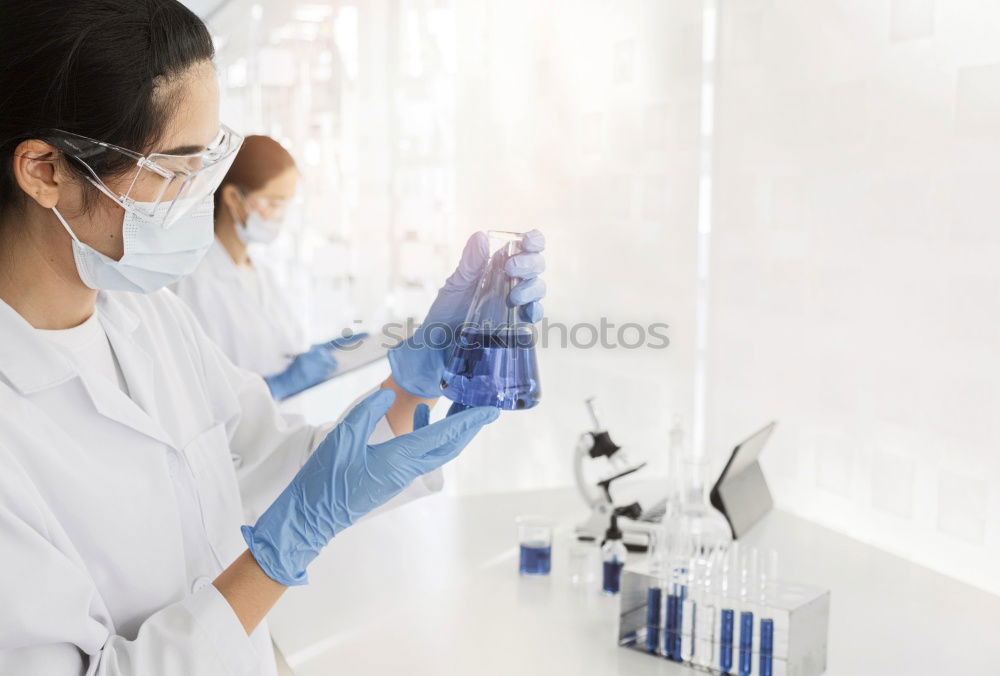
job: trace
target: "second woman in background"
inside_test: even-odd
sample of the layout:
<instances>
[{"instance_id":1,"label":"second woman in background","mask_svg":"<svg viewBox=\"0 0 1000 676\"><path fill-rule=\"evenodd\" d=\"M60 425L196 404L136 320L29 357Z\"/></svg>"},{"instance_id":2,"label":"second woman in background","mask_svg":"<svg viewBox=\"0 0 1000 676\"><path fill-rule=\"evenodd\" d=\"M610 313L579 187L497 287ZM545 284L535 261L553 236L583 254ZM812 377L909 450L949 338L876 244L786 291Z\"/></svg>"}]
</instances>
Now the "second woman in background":
<instances>
[{"instance_id":1,"label":"second woman in background","mask_svg":"<svg viewBox=\"0 0 1000 676\"><path fill-rule=\"evenodd\" d=\"M273 396L281 400L328 379L336 369L336 341L308 346L303 327L270 269L251 258L248 244L270 244L280 234L287 206L295 194L300 174L290 153L275 140L265 136L248 136L215 196L215 242L198 269L174 287L175 292L190 306L208 334L236 365L264 376Z\"/></svg>"}]
</instances>

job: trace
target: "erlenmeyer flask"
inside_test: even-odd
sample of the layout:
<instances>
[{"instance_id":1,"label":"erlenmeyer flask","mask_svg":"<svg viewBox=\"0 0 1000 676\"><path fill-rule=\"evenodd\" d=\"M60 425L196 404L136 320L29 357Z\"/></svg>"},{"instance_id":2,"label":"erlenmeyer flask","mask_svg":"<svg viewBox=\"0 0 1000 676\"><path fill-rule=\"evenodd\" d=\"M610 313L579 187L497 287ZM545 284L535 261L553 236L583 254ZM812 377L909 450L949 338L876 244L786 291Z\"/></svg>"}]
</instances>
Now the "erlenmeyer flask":
<instances>
[{"instance_id":1,"label":"erlenmeyer flask","mask_svg":"<svg viewBox=\"0 0 1000 676\"><path fill-rule=\"evenodd\" d=\"M505 410L519 410L533 408L539 401L541 396L535 350L535 334L532 326L520 320L517 307L512 307L508 301L509 293L518 280L510 278L505 271L506 260L522 251L523 233L490 231L488 235L489 257L475 295L446 367L441 386L444 396L463 406L493 406Z\"/></svg>"},{"instance_id":2,"label":"erlenmeyer flask","mask_svg":"<svg viewBox=\"0 0 1000 676\"><path fill-rule=\"evenodd\" d=\"M671 430L668 461L670 474L666 510L659 529L654 538L654 550L651 554L651 566L659 574L668 574L675 566L677 560L687 561L690 557L702 562L710 561L726 552L732 541L732 533L724 516L710 504L706 483L708 472L708 460L685 448L684 437L679 418L675 416L674 423Z\"/></svg>"}]
</instances>

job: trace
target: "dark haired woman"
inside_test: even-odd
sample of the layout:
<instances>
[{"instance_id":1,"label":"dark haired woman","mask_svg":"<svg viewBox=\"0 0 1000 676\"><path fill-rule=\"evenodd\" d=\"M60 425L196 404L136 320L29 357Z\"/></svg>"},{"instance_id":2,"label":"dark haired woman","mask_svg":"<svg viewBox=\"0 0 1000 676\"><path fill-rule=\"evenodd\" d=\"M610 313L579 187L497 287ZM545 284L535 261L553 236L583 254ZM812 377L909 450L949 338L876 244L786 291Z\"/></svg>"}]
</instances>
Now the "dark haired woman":
<instances>
[{"instance_id":1,"label":"dark haired woman","mask_svg":"<svg viewBox=\"0 0 1000 676\"><path fill-rule=\"evenodd\" d=\"M281 233L287 205L294 198L300 174L290 153L275 140L266 136L250 136L245 141L215 195L215 241L196 271L179 282L172 288L190 307L206 332L235 365L263 375L275 399L284 399L327 379L336 369L335 351L340 341L307 346L302 324L291 308L288 297L266 265L251 259L249 244L268 245Z\"/></svg>"},{"instance_id":2,"label":"dark haired woman","mask_svg":"<svg viewBox=\"0 0 1000 676\"><path fill-rule=\"evenodd\" d=\"M242 140L219 122L211 38L201 21L175 0L0 0L0 259L0 674L189 676L275 673L264 616L287 586L306 583L306 566L332 538L421 475L454 458L483 425L497 418L496 409L470 409L428 426L428 409L447 351L429 348L420 331L391 353L393 376L334 427L314 428L280 416L262 378L234 366L205 335L183 303L163 288L194 269L212 242L212 196ZM432 306L424 325L455 326L483 256L477 236ZM534 319L543 287L536 277L520 284L510 299ZM526 279L542 266L537 257L517 264ZM242 526L246 513L261 513L252 526Z\"/></svg>"}]
</instances>

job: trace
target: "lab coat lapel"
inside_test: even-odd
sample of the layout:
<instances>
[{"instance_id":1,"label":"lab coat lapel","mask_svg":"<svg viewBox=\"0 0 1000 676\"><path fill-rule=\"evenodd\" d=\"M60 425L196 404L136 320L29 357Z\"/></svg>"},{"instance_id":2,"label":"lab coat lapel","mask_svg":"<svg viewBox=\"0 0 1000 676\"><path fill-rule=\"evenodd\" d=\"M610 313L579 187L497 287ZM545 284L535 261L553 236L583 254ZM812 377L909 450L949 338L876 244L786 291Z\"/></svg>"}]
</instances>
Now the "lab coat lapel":
<instances>
[{"instance_id":1,"label":"lab coat lapel","mask_svg":"<svg viewBox=\"0 0 1000 676\"><path fill-rule=\"evenodd\" d=\"M171 446L173 442L151 415L156 411L155 390L155 375L152 358L134 340L132 334L138 324L138 318L115 301L113 297L103 293L97 299L101 321L126 381L130 396L126 396L115 384L105 378L84 378L84 383L98 411L105 416Z\"/></svg>"},{"instance_id":2,"label":"lab coat lapel","mask_svg":"<svg viewBox=\"0 0 1000 676\"><path fill-rule=\"evenodd\" d=\"M159 424L154 421L140 405L120 390L115 383L104 377L81 373L81 380L97 411L104 416L170 446L175 445ZM126 360L122 358L117 345L112 340L112 345L115 350L131 393L135 396L132 384L140 378L151 377L151 375L142 375L130 370L126 365Z\"/></svg>"},{"instance_id":3,"label":"lab coat lapel","mask_svg":"<svg viewBox=\"0 0 1000 676\"><path fill-rule=\"evenodd\" d=\"M162 428L141 407L121 391L116 384L104 377L82 372L62 352L38 335L28 322L0 300L0 335L4 335L4 344L0 350L0 373L22 394L28 395L61 385L75 378L79 378L95 409L102 415L164 443L173 445ZM143 405L152 404L152 362L131 339L131 333L138 324L138 319L102 292L97 299L100 319L118 359L130 390Z\"/></svg>"}]
</instances>

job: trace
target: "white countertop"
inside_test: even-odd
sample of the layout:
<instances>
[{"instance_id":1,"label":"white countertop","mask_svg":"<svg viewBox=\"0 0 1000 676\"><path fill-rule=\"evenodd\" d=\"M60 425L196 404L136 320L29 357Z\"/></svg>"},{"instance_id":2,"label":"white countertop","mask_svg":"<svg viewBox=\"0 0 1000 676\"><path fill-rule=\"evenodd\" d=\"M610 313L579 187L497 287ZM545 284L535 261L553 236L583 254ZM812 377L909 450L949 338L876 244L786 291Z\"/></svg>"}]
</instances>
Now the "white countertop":
<instances>
[{"instance_id":1,"label":"white countertop","mask_svg":"<svg viewBox=\"0 0 1000 676\"><path fill-rule=\"evenodd\" d=\"M572 524L583 515L582 504L573 489L465 497L432 496L362 522L336 538L310 568L310 585L289 590L269 617L274 640L297 676L344 674L429 676L511 674L595 674L600 676L692 673L684 667L616 646L618 599L571 585L566 562ZM832 591L828 675L896 674L919 675L1000 673L1000 664L990 649L1000 620L1000 597L993 596L783 512L774 511L741 542L778 550L784 579L829 587ZM517 553L513 520L518 514L543 514L558 520L563 527L553 549L553 571L550 577L524 578L517 575Z\"/></svg>"}]
</instances>

